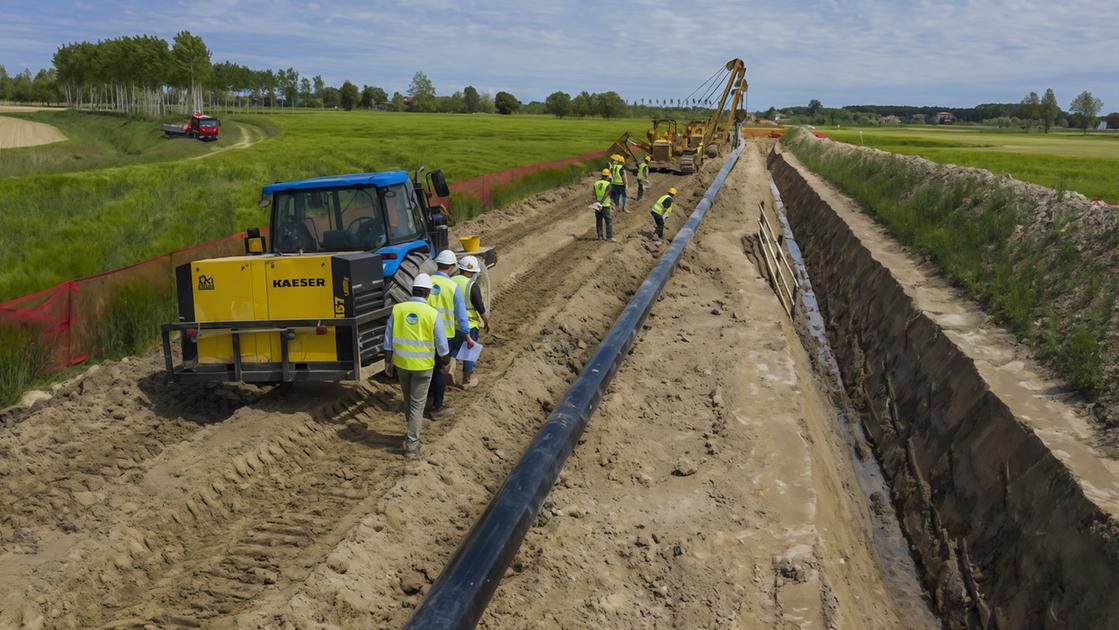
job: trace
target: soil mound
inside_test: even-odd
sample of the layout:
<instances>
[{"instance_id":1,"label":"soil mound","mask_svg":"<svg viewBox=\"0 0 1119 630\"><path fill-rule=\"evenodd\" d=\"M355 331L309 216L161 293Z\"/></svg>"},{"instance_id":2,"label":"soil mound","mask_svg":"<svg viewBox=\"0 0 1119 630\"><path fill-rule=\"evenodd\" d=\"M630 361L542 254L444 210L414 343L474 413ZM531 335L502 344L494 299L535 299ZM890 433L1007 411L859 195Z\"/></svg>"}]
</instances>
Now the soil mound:
<instances>
[{"instance_id":1,"label":"soil mound","mask_svg":"<svg viewBox=\"0 0 1119 630\"><path fill-rule=\"evenodd\" d=\"M0 116L0 149L34 146L67 140L65 136L55 127L44 123L34 122L6 116Z\"/></svg>"}]
</instances>

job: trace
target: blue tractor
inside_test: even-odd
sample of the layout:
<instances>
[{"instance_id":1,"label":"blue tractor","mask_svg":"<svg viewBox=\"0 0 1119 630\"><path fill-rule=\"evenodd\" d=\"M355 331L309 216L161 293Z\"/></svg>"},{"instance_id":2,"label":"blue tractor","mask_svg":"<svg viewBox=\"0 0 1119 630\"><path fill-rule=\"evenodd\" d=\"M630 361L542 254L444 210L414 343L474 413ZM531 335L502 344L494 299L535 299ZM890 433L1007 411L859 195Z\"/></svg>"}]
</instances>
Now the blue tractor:
<instances>
[{"instance_id":1,"label":"blue tractor","mask_svg":"<svg viewBox=\"0 0 1119 630\"><path fill-rule=\"evenodd\" d=\"M248 231L245 256L193 261L176 269L179 321L162 325L165 362L170 379L180 382L283 382L299 380L355 380L379 371L385 324L393 305L408 299L416 275L435 272L434 256L441 250L450 249L446 208L433 203L433 194L444 199L450 194L441 170L427 173L425 190L422 167L412 178L403 170L322 177L264 186L261 207L271 208L270 229L267 239L256 228ZM469 252L482 263L478 281L488 306L491 294L487 270L496 264L496 253L491 247ZM180 332L182 361L176 366L171 348L171 333Z\"/></svg>"}]
</instances>

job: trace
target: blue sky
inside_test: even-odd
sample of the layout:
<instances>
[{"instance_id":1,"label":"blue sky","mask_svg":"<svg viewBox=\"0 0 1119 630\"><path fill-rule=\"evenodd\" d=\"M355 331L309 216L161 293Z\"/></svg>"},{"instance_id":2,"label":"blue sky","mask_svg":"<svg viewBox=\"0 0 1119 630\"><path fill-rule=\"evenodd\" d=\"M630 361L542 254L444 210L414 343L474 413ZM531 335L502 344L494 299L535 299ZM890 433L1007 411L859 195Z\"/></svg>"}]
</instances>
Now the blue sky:
<instances>
[{"instance_id":1,"label":"blue sky","mask_svg":"<svg viewBox=\"0 0 1119 630\"><path fill-rule=\"evenodd\" d=\"M1020 100L1028 91L1053 87L1062 106L1086 88L1105 101L1104 111L1119 111L1119 29L1116 0L991 0L987 1L769 0L760 2L631 0L531 3L455 0L367 1L221 0L181 1L85 0L0 0L0 61L10 72L47 67L58 43L144 33L169 37L182 28L203 36L218 61L229 60L259 68L293 67L305 75L321 74L330 84L351 81L403 91L415 70L425 70L442 95L471 84L484 91L509 90L524 100L539 100L555 89L571 92L616 90L627 99L683 98L729 58L743 57L748 67L750 109L801 104L815 97L830 107L848 104L918 104L956 106Z\"/></svg>"}]
</instances>

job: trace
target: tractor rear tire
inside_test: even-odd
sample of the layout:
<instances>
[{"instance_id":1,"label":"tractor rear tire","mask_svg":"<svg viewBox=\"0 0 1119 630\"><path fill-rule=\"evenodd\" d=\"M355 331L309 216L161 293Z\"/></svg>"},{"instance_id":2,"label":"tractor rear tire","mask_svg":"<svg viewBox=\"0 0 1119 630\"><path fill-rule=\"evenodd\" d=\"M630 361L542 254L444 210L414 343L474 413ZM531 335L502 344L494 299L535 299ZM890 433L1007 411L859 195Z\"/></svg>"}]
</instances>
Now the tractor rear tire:
<instances>
[{"instance_id":1,"label":"tractor rear tire","mask_svg":"<svg viewBox=\"0 0 1119 630\"><path fill-rule=\"evenodd\" d=\"M395 274L388 283L388 288L386 292L386 306L407 301L411 296L413 279L421 273L433 274L437 269L435 262L425 251L417 250L407 254L400 264Z\"/></svg>"}]
</instances>

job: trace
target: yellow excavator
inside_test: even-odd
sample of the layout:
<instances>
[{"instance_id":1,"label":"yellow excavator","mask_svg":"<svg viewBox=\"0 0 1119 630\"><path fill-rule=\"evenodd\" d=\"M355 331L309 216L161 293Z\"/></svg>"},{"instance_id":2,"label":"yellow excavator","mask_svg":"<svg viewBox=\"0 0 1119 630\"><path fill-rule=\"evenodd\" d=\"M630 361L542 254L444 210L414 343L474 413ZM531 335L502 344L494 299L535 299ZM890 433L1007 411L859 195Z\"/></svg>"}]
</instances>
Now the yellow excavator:
<instances>
[{"instance_id":1,"label":"yellow excavator","mask_svg":"<svg viewBox=\"0 0 1119 630\"><path fill-rule=\"evenodd\" d=\"M682 132L677 121L673 119L654 119L651 127L646 133L649 142L636 144L651 156L650 169L687 174L697 172L705 157L713 157L721 154L725 145L733 144L733 136L736 124L746 119L745 112L739 110L748 86L745 76L745 63L736 57L725 64L726 69L730 71L717 106L709 118L702 120L693 120L687 123ZM639 161L630 148L631 133L625 132L610 147L607 154L618 154L626 157L626 168L635 168ZM724 123L724 109L729 97L731 101Z\"/></svg>"}]
</instances>

